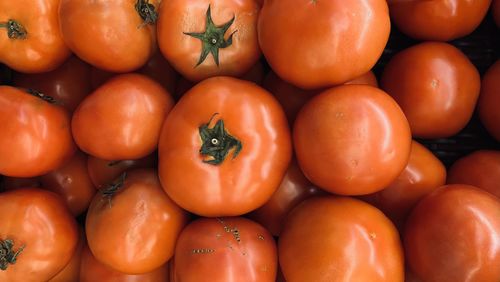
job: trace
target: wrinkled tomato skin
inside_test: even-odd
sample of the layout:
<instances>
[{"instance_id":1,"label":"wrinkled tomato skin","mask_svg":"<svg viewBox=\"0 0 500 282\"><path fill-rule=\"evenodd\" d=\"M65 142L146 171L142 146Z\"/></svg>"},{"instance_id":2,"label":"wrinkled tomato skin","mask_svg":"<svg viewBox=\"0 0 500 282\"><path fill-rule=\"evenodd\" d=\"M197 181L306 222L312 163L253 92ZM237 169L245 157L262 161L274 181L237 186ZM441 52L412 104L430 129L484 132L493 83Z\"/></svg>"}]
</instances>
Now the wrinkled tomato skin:
<instances>
[{"instance_id":1,"label":"wrinkled tomato skin","mask_svg":"<svg viewBox=\"0 0 500 282\"><path fill-rule=\"evenodd\" d=\"M76 57L72 56L58 68L50 72L34 74L13 73L13 85L20 87L34 89L44 94L52 97L58 101L58 103L62 105L71 112L73 112L80 102L91 92L90 81L90 66Z\"/></svg>"},{"instance_id":2,"label":"wrinkled tomato skin","mask_svg":"<svg viewBox=\"0 0 500 282\"><path fill-rule=\"evenodd\" d=\"M71 157L75 150L75 146L71 134L69 113L60 106L52 104L16 88L8 86L0 86L0 174L15 177L32 177L44 174L60 166Z\"/></svg>"},{"instance_id":3,"label":"wrinkled tomato skin","mask_svg":"<svg viewBox=\"0 0 500 282\"><path fill-rule=\"evenodd\" d=\"M124 181L115 193L109 196L100 193L95 196L89 208L86 219L86 233L89 247L98 261L120 272L130 274L140 274L150 272L165 264L173 256L176 240L179 234L187 221L187 213L176 205L164 192L155 171L151 169L139 169L127 172Z\"/></svg>"},{"instance_id":4,"label":"wrinkled tomato skin","mask_svg":"<svg viewBox=\"0 0 500 282\"><path fill-rule=\"evenodd\" d=\"M497 107L500 103L500 60L497 60L487 71L483 77L481 84L481 92L478 103L478 110L480 119L482 123L488 131L490 135L500 142L500 112Z\"/></svg>"},{"instance_id":5,"label":"wrinkled tomato skin","mask_svg":"<svg viewBox=\"0 0 500 282\"><path fill-rule=\"evenodd\" d=\"M407 222L404 237L404 243L408 265L415 275L423 281L435 282L460 281L500 281L500 220L500 200L494 196L473 186L458 184L441 187L421 200L412 212Z\"/></svg>"},{"instance_id":6,"label":"wrinkled tomato skin","mask_svg":"<svg viewBox=\"0 0 500 282\"><path fill-rule=\"evenodd\" d=\"M410 154L411 136L409 125L402 111L393 99L380 89L366 85L342 85L327 90L314 97L301 109L294 123L293 138L295 151L299 165L305 175L312 183L329 192L344 195L360 195L373 193L381 190L394 181L403 170L407 163Z\"/></svg>"},{"instance_id":7,"label":"wrinkled tomato skin","mask_svg":"<svg viewBox=\"0 0 500 282\"><path fill-rule=\"evenodd\" d=\"M289 282L304 281L404 281L404 262L402 245L397 230L388 218L379 210L365 202L348 197L330 196L309 198L294 208L288 216L278 242L279 260L285 280Z\"/></svg>"},{"instance_id":8,"label":"wrinkled tomato skin","mask_svg":"<svg viewBox=\"0 0 500 282\"><path fill-rule=\"evenodd\" d=\"M0 240L11 239L14 243L14 251L24 246L23 251L18 255L16 263L8 266L7 270L0 272L0 281L17 281L30 282L47 281L63 269L70 260L76 249L78 240L78 229L74 219L60 198L55 193L34 188L26 188L0 193L0 213L2 217L0 224Z\"/></svg>"},{"instance_id":9,"label":"wrinkled tomato skin","mask_svg":"<svg viewBox=\"0 0 500 282\"><path fill-rule=\"evenodd\" d=\"M67 265L55 276L47 282L63 282L78 281L80 273L81 260L82 256L83 248L86 244L85 233L83 229L79 227L79 237L77 246L75 251L71 259Z\"/></svg>"},{"instance_id":10,"label":"wrinkled tomato skin","mask_svg":"<svg viewBox=\"0 0 500 282\"><path fill-rule=\"evenodd\" d=\"M379 0L347 1L340 0L320 1L297 0L289 1L275 1L265 1L260 14L258 26L259 42L264 55L273 70L284 80L300 88L307 89L317 89L340 84L366 73L373 67L381 55L389 37L390 29L389 11L386 1Z\"/></svg>"},{"instance_id":11,"label":"wrinkled tomato skin","mask_svg":"<svg viewBox=\"0 0 500 282\"><path fill-rule=\"evenodd\" d=\"M480 150L474 152L459 159L450 167L448 173L447 184L468 184L484 190L500 198L500 151L486 150Z\"/></svg>"},{"instance_id":12,"label":"wrinkled tomato skin","mask_svg":"<svg viewBox=\"0 0 500 282\"><path fill-rule=\"evenodd\" d=\"M191 282L204 281L247 282L275 282L278 267L276 242L266 229L258 224L248 219L240 217L232 218L200 218L188 224L179 237L175 252L175 281Z\"/></svg>"},{"instance_id":13,"label":"wrinkled tomato skin","mask_svg":"<svg viewBox=\"0 0 500 282\"><path fill-rule=\"evenodd\" d=\"M394 56L385 67L381 79L381 87L396 100L403 110L409 122L414 137L423 138L443 138L455 135L466 126L474 111L480 90L480 78L478 70L460 50L450 44L437 42L424 42L403 50Z\"/></svg>"},{"instance_id":14,"label":"wrinkled tomato skin","mask_svg":"<svg viewBox=\"0 0 500 282\"><path fill-rule=\"evenodd\" d=\"M27 33L26 39L13 39L9 38L5 27L0 28L0 62L5 64L14 70L25 73L37 73L51 71L58 67L70 56L71 52L65 44L59 27L58 10L60 0L17 0L15 1L2 1L0 4L0 21L2 24L12 19L16 21L23 26Z\"/></svg>"}]
</instances>

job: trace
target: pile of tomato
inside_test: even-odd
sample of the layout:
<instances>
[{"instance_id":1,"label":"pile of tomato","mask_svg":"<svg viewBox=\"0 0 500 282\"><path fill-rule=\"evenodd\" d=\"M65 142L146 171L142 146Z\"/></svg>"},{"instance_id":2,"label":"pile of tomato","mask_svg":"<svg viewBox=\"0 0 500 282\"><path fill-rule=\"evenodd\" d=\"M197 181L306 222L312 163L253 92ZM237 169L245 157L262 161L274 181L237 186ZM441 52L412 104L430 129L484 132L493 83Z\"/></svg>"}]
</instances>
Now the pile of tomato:
<instances>
[{"instance_id":1,"label":"pile of tomato","mask_svg":"<svg viewBox=\"0 0 500 282\"><path fill-rule=\"evenodd\" d=\"M451 1L381 0L45 0L0 0L0 282L148 281L301 281L465 281L500 282L500 56L500 0ZM435 141L457 142L471 124L481 129L486 143L476 144L449 163L436 153ZM488 46L477 53L466 52L467 46ZM396 36L405 43L391 52Z\"/></svg>"}]
</instances>

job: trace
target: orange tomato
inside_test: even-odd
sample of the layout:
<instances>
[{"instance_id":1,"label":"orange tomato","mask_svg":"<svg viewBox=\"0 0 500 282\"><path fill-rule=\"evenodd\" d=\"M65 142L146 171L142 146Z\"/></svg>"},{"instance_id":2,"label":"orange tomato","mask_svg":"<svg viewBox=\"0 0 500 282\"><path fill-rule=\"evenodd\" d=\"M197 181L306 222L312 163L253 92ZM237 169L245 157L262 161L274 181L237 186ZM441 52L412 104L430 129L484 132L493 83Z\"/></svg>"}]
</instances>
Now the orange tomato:
<instances>
[{"instance_id":1,"label":"orange tomato","mask_svg":"<svg viewBox=\"0 0 500 282\"><path fill-rule=\"evenodd\" d=\"M497 107L500 103L500 60L497 60L487 71L482 78L481 87L481 92L478 103L478 110L480 119L482 123L491 135L493 137L498 141L500 141L500 112Z\"/></svg>"}]
</instances>

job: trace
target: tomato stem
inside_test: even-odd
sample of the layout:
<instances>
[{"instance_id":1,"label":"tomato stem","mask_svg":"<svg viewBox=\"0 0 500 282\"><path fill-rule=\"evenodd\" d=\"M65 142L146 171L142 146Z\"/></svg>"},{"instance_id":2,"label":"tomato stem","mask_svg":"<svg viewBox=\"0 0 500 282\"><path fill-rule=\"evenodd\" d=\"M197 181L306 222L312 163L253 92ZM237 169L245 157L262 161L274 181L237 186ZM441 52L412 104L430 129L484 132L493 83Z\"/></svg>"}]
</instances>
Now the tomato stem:
<instances>
[{"instance_id":1,"label":"tomato stem","mask_svg":"<svg viewBox=\"0 0 500 282\"><path fill-rule=\"evenodd\" d=\"M18 250L14 252L13 249L14 243L11 239L7 239L5 240L0 240L0 270L7 270L9 264L15 264L20 253L24 250L25 246L21 246Z\"/></svg>"},{"instance_id":2,"label":"tomato stem","mask_svg":"<svg viewBox=\"0 0 500 282\"><path fill-rule=\"evenodd\" d=\"M139 14L143 22L139 27L140 28L148 24L152 25L156 24L158 17L158 13L155 9L154 5L149 3L149 0L138 0L135 5L135 9Z\"/></svg>"},{"instance_id":3,"label":"tomato stem","mask_svg":"<svg viewBox=\"0 0 500 282\"><path fill-rule=\"evenodd\" d=\"M51 96L46 95L41 92L30 88L31 89L27 89L26 92L49 103L52 104L58 104L58 101Z\"/></svg>"},{"instance_id":4,"label":"tomato stem","mask_svg":"<svg viewBox=\"0 0 500 282\"><path fill-rule=\"evenodd\" d=\"M14 20L10 19L6 22L0 22L0 28L6 28L7 30L7 34L10 39L22 39L20 40L26 39L27 35L27 32L25 28L18 22Z\"/></svg>"},{"instance_id":5,"label":"tomato stem","mask_svg":"<svg viewBox=\"0 0 500 282\"><path fill-rule=\"evenodd\" d=\"M124 184L126 177L127 173L123 172L115 181L105 188L101 190L101 193L103 198L107 198L109 205L110 209L111 207L111 201L114 195L121 189Z\"/></svg>"},{"instance_id":6,"label":"tomato stem","mask_svg":"<svg viewBox=\"0 0 500 282\"><path fill-rule=\"evenodd\" d=\"M239 153L242 149L242 143L237 139L229 134L224 127L224 122L221 118L217 121L214 127L209 128L210 124L217 113L215 113L206 124L201 125L199 128L199 133L202 141L202 145L199 151L202 155L208 157L203 160L203 162L215 165L220 165L224 161L230 150L234 148L233 159L236 158Z\"/></svg>"}]
</instances>

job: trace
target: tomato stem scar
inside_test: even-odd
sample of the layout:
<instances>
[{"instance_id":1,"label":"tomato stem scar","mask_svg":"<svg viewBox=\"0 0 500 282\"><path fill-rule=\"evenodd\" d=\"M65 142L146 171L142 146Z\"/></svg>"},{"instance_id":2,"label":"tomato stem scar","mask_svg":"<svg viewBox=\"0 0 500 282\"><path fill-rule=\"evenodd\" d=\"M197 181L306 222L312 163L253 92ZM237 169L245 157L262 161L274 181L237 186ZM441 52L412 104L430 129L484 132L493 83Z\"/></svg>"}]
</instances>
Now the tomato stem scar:
<instances>
[{"instance_id":1,"label":"tomato stem scar","mask_svg":"<svg viewBox=\"0 0 500 282\"><path fill-rule=\"evenodd\" d=\"M25 246L21 246L18 250L14 252L13 249L14 243L13 241L9 239L3 240L0 239L0 270L7 270L9 264L15 264L20 253L24 250Z\"/></svg>"},{"instance_id":2,"label":"tomato stem scar","mask_svg":"<svg viewBox=\"0 0 500 282\"><path fill-rule=\"evenodd\" d=\"M199 128L199 133L202 141L202 145L199 151L201 155L206 157L203 162L215 165L220 165L224 161L230 150L234 148L233 159L236 158L239 153L242 149L242 143L237 139L229 134L224 127L224 121L220 118L212 128L209 127L213 119L217 114L216 112L206 124L201 125Z\"/></svg>"},{"instance_id":3,"label":"tomato stem scar","mask_svg":"<svg viewBox=\"0 0 500 282\"><path fill-rule=\"evenodd\" d=\"M149 3L149 0L138 0L135 5L135 8L139 15L143 21L143 23L138 27L140 28L144 27L146 25L152 25L156 24L158 17L158 13L155 9L154 5Z\"/></svg>"},{"instance_id":4,"label":"tomato stem scar","mask_svg":"<svg viewBox=\"0 0 500 282\"><path fill-rule=\"evenodd\" d=\"M18 22L14 20L10 19L6 22L0 22L0 28L6 28L7 30L7 34L10 39L22 39L20 40L26 39L28 33L27 32L25 28Z\"/></svg>"}]
</instances>

